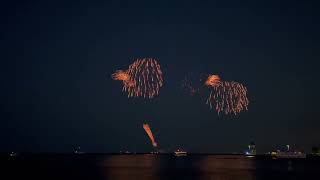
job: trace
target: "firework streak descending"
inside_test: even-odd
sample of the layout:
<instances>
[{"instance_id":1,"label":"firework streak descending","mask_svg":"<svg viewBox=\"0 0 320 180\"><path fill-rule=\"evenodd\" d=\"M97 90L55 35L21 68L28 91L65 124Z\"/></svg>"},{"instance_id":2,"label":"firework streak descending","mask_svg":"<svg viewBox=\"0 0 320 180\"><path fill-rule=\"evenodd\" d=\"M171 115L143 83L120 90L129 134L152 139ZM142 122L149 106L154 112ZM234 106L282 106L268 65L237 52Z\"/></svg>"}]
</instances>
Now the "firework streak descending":
<instances>
[{"instance_id":1,"label":"firework streak descending","mask_svg":"<svg viewBox=\"0 0 320 180\"><path fill-rule=\"evenodd\" d=\"M137 59L134 63L130 65L128 70L125 71L121 70L116 71L111 77L115 80L121 80L123 83L123 91L127 92L129 97L137 97L152 98L158 95L160 89L163 85L163 81L162 72L160 66L156 60L149 58L143 59Z\"/></svg>"},{"instance_id":2,"label":"firework streak descending","mask_svg":"<svg viewBox=\"0 0 320 180\"><path fill-rule=\"evenodd\" d=\"M211 110L215 105L215 109L218 113L222 112L226 114L231 114L231 113L236 115L242 111L245 110L249 110L247 109L249 102L249 101L247 97L247 89L242 84L233 81L229 82L224 81L220 81L220 77L216 75L210 75L205 83L205 85L209 87L211 90L210 94L207 100L207 104L209 104Z\"/></svg>"},{"instance_id":3,"label":"firework streak descending","mask_svg":"<svg viewBox=\"0 0 320 180\"><path fill-rule=\"evenodd\" d=\"M149 125L147 124L143 124L143 127L146 132L152 143L153 147L157 147L157 143L156 143L151 130Z\"/></svg>"}]
</instances>

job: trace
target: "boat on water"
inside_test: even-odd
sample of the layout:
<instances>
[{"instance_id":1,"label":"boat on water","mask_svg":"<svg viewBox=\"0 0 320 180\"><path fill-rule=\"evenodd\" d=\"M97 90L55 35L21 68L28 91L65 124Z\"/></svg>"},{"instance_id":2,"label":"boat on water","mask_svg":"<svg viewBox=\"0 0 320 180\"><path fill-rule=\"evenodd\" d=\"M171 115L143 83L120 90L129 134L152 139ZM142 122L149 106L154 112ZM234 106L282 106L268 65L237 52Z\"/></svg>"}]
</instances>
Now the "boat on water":
<instances>
[{"instance_id":1,"label":"boat on water","mask_svg":"<svg viewBox=\"0 0 320 180\"><path fill-rule=\"evenodd\" d=\"M306 158L306 153L300 151L294 150L295 151L290 150L290 146L288 145L287 144L287 149L283 151L279 150L271 152L271 157L276 159L279 158Z\"/></svg>"},{"instance_id":2,"label":"boat on water","mask_svg":"<svg viewBox=\"0 0 320 180\"><path fill-rule=\"evenodd\" d=\"M175 156L187 156L187 152L179 149L174 152Z\"/></svg>"},{"instance_id":3,"label":"boat on water","mask_svg":"<svg viewBox=\"0 0 320 180\"><path fill-rule=\"evenodd\" d=\"M274 158L306 158L306 154L302 152L298 151L293 151L289 152L285 151L278 151L280 150L271 152L271 156Z\"/></svg>"}]
</instances>

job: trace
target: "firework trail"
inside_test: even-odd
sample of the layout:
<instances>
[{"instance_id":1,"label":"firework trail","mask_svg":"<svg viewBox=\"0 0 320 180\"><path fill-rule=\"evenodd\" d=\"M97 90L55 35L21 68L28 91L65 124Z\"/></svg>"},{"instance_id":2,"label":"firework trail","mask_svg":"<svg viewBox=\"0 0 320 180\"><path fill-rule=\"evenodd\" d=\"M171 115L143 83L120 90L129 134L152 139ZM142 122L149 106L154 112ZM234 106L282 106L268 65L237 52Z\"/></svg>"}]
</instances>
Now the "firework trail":
<instances>
[{"instance_id":1,"label":"firework trail","mask_svg":"<svg viewBox=\"0 0 320 180\"><path fill-rule=\"evenodd\" d=\"M205 85L209 87L211 90L210 94L207 100L207 104L209 104L210 108L211 109L215 108L215 109L218 113L218 114L222 112L226 114L232 114L236 115L240 113L240 112L244 110L248 110L247 106L248 108L249 101L247 97L247 90L245 86L244 86L240 83L232 81L230 82L225 81L221 81L219 76L215 75L210 75L205 83Z\"/></svg>"},{"instance_id":2,"label":"firework trail","mask_svg":"<svg viewBox=\"0 0 320 180\"><path fill-rule=\"evenodd\" d=\"M123 70L119 70L112 74L112 79L117 80L121 80L123 83L123 91L128 93L128 97L137 97L152 98L158 95L160 89L163 85L163 80L162 73L160 65L155 59L149 58L145 58L143 59L138 59L130 65L128 70L124 71Z\"/></svg>"},{"instance_id":3,"label":"firework trail","mask_svg":"<svg viewBox=\"0 0 320 180\"><path fill-rule=\"evenodd\" d=\"M143 127L146 132L152 143L153 147L157 147L157 143L156 143L151 130L150 126L147 124L143 124Z\"/></svg>"}]
</instances>

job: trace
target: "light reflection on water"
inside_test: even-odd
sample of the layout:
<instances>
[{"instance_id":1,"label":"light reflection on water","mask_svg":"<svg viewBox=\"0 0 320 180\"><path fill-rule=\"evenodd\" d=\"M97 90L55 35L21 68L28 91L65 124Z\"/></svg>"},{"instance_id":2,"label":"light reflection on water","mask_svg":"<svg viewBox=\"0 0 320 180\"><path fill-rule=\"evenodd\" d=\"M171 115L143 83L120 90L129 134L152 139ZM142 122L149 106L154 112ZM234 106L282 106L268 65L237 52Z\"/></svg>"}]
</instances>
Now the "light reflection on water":
<instances>
[{"instance_id":1,"label":"light reflection on water","mask_svg":"<svg viewBox=\"0 0 320 180\"><path fill-rule=\"evenodd\" d=\"M183 157L177 157L172 154L168 155L109 155L85 154L83 155L31 155L12 157L0 156L0 166L4 167L3 172L9 174L10 179L21 179L19 176L23 173L24 179L43 180L51 179L56 180L85 180L89 179L96 180L189 180L250 180L255 179L259 180L288 179L319 179L320 175L320 157L311 157L304 159L273 159L269 157L261 157L248 158L244 156L230 155L190 155ZM7 177L2 172L0 175L0 179L9 179L1 177Z\"/></svg>"},{"instance_id":2,"label":"light reflection on water","mask_svg":"<svg viewBox=\"0 0 320 180\"><path fill-rule=\"evenodd\" d=\"M150 179L154 180L167 179L197 179L202 180L206 179L227 180L235 179L242 180L242 179L247 180L256 179L253 172L254 168L254 160L242 156L238 157L232 156L191 156L181 157L157 155L137 155L133 156L127 155L110 156L104 160L101 165L102 169L105 173L105 179L124 180L135 179L143 180Z\"/></svg>"},{"instance_id":3,"label":"light reflection on water","mask_svg":"<svg viewBox=\"0 0 320 180\"><path fill-rule=\"evenodd\" d=\"M148 179L157 180L159 179L157 175L157 169L159 169L159 160L156 159L159 157L152 155L117 155L115 156L111 156L107 158L103 161L102 166L103 171L105 171L105 179L120 180L131 180L129 179L136 180L143 180Z\"/></svg>"},{"instance_id":4,"label":"light reflection on water","mask_svg":"<svg viewBox=\"0 0 320 180\"><path fill-rule=\"evenodd\" d=\"M199 164L195 165L196 169L198 166L203 175L203 179L208 179L227 180L232 179L245 180L249 180L256 179L255 175L254 174L255 166L254 159L243 156L229 156L225 155L227 156L205 156L200 162L199 160Z\"/></svg>"}]
</instances>

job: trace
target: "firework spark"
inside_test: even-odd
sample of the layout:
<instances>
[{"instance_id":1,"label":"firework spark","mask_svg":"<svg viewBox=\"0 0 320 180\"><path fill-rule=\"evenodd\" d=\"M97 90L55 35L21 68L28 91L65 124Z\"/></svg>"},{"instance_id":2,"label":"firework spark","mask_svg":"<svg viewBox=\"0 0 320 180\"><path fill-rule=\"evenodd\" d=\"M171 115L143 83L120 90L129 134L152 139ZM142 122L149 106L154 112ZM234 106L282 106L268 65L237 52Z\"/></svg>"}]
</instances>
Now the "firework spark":
<instances>
[{"instance_id":1,"label":"firework spark","mask_svg":"<svg viewBox=\"0 0 320 180\"><path fill-rule=\"evenodd\" d=\"M157 147L157 143L156 143L151 130L150 126L147 124L143 124L143 127L146 132L152 143L153 147Z\"/></svg>"},{"instance_id":2,"label":"firework spark","mask_svg":"<svg viewBox=\"0 0 320 180\"><path fill-rule=\"evenodd\" d=\"M134 63L130 65L128 70L125 71L119 70L112 74L112 78L115 80L121 80L123 83L123 91L127 92L129 97L137 97L152 98L158 95L160 89L163 85L163 79L160 64L154 59L148 58L143 59L137 59Z\"/></svg>"},{"instance_id":3,"label":"firework spark","mask_svg":"<svg viewBox=\"0 0 320 180\"><path fill-rule=\"evenodd\" d=\"M226 114L232 114L236 115L240 113L240 112L244 110L248 110L247 106L248 108L249 101L247 97L247 90L245 86L244 86L240 83L232 81L231 82L221 81L220 80L219 76L214 75L210 75L205 83L211 90L210 94L207 100L207 104L209 104L210 108L211 109L215 108L215 109L218 113L218 114L222 112Z\"/></svg>"},{"instance_id":4,"label":"firework spark","mask_svg":"<svg viewBox=\"0 0 320 180\"><path fill-rule=\"evenodd\" d=\"M203 79L204 79L202 74L188 73L184 78L182 81L181 86L182 90L186 92L191 95L194 95L201 92L199 91L204 87L203 83L204 85Z\"/></svg>"}]
</instances>

